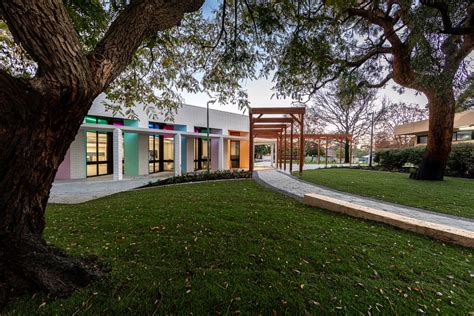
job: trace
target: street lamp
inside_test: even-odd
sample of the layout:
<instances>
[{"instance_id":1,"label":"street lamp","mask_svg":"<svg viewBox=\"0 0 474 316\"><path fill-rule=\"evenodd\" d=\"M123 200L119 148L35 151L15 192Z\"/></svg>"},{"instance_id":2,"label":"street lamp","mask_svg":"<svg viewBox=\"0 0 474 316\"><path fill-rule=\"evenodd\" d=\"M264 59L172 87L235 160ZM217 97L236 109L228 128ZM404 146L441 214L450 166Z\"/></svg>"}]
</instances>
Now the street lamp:
<instances>
[{"instance_id":1,"label":"street lamp","mask_svg":"<svg viewBox=\"0 0 474 316\"><path fill-rule=\"evenodd\" d=\"M369 160L369 167L372 167L373 148L373 141L374 123L374 112L372 112L371 115L371 125L370 142Z\"/></svg>"},{"instance_id":2,"label":"street lamp","mask_svg":"<svg viewBox=\"0 0 474 316\"><path fill-rule=\"evenodd\" d=\"M210 104L214 104L217 101L215 100L209 100L207 103L207 124L206 128L207 134L207 172L209 175L210 171L210 150L211 146L210 145L209 120L209 106Z\"/></svg>"}]
</instances>

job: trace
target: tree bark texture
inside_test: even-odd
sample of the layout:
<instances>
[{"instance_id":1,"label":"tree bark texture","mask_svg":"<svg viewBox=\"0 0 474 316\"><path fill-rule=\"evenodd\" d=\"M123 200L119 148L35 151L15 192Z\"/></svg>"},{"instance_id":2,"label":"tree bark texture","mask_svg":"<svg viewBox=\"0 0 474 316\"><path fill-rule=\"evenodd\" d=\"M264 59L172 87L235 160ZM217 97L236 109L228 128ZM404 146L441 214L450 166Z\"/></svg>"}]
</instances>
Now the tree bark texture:
<instances>
[{"instance_id":1,"label":"tree bark texture","mask_svg":"<svg viewBox=\"0 0 474 316\"><path fill-rule=\"evenodd\" d=\"M126 68L140 44L146 37L179 24L185 13L197 10L203 4L202 0L187 1L183 0L169 1L145 0L132 2L114 21L104 37L89 55L84 52L62 0L5 0L0 3L0 11L17 43L21 44L38 65L37 74L31 79L16 79L0 68L0 305L5 302L5 293L42 290L58 295L67 295L79 287L86 285L99 274L95 266L69 257L61 251L46 244L42 236L45 225L44 214L53 181L58 168L63 159L94 99Z\"/></svg>"},{"instance_id":2,"label":"tree bark texture","mask_svg":"<svg viewBox=\"0 0 474 316\"><path fill-rule=\"evenodd\" d=\"M344 142L344 163L350 163L350 140L347 138L345 138L343 144Z\"/></svg>"},{"instance_id":3,"label":"tree bark texture","mask_svg":"<svg viewBox=\"0 0 474 316\"><path fill-rule=\"evenodd\" d=\"M452 89L442 94L435 92L427 93L429 110L429 122L428 141L424 158L415 176L415 179L422 180L443 180L444 172L451 149L455 108L455 101Z\"/></svg>"}]
</instances>

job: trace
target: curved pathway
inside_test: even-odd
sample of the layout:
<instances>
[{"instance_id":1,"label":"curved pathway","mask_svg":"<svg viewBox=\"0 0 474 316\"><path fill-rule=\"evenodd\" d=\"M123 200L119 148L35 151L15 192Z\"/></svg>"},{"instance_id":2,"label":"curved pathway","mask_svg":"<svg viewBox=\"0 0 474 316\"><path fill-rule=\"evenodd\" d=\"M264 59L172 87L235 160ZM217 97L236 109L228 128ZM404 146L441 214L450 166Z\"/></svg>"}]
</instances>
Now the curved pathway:
<instances>
[{"instance_id":1,"label":"curved pathway","mask_svg":"<svg viewBox=\"0 0 474 316\"><path fill-rule=\"evenodd\" d=\"M255 171L254 176L257 180L270 187L287 195L300 199L302 199L306 193L315 193L338 199L344 201L372 208L379 209L396 214L429 222L448 226L469 231L474 233L474 220L424 210L380 201L373 199L333 190L303 181L293 176L274 169L269 170Z\"/></svg>"}]
</instances>

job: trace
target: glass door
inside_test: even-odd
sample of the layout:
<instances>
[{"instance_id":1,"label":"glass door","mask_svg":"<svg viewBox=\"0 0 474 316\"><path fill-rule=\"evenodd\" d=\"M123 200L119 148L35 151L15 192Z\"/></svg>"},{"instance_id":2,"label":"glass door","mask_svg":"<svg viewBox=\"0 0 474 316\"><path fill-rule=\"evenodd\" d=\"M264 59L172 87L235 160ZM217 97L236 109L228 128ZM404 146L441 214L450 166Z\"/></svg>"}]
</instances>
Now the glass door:
<instances>
[{"instance_id":1,"label":"glass door","mask_svg":"<svg viewBox=\"0 0 474 316\"><path fill-rule=\"evenodd\" d=\"M240 141L235 141L231 140L230 145L230 152L231 168L239 168L240 166Z\"/></svg>"},{"instance_id":2,"label":"glass door","mask_svg":"<svg viewBox=\"0 0 474 316\"><path fill-rule=\"evenodd\" d=\"M166 171L172 171L174 168L174 142L173 138L162 138L163 142L163 170Z\"/></svg>"},{"instance_id":3,"label":"glass door","mask_svg":"<svg viewBox=\"0 0 474 316\"><path fill-rule=\"evenodd\" d=\"M155 173L160 171L160 137L157 135L151 135L153 136L149 136L149 147L148 145L149 151L149 173Z\"/></svg>"},{"instance_id":4,"label":"glass door","mask_svg":"<svg viewBox=\"0 0 474 316\"><path fill-rule=\"evenodd\" d=\"M208 140L206 139L199 138L195 139L194 153L195 159L194 158L195 166L195 170L200 170L207 169L207 160L210 153L208 150Z\"/></svg>"},{"instance_id":5,"label":"glass door","mask_svg":"<svg viewBox=\"0 0 474 316\"><path fill-rule=\"evenodd\" d=\"M173 138L167 138L162 135L154 135L149 137L149 142L148 146L149 150L149 173L153 173L165 171L172 171L174 168L174 142Z\"/></svg>"},{"instance_id":6,"label":"glass door","mask_svg":"<svg viewBox=\"0 0 474 316\"><path fill-rule=\"evenodd\" d=\"M104 132L90 131L86 131L86 176L91 177L109 174L113 173L112 164L112 158L111 133Z\"/></svg>"}]
</instances>

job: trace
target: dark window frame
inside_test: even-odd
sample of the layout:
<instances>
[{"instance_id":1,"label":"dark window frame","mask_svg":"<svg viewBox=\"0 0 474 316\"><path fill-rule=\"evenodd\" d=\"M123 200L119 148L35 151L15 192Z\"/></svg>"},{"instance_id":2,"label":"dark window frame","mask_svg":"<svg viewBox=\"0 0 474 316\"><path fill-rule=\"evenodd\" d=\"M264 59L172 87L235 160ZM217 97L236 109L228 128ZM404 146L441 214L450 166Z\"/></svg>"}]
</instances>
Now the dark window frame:
<instances>
[{"instance_id":1,"label":"dark window frame","mask_svg":"<svg viewBox=\"0 0 474 316\"><path fill-rule=\"evenodd\" d=\"M470 141L474 139L474 131L466 130L462 130L455 132L456 134L456 141ZM468 139L458 139L458 135L459 133L466 134L470 134L470 138Z\"/></svg>"},{"instance_id":2,"label":"dark window frame","mask_svg":"<svg viewBox=\"0 0 474 316\"><path fill-rule=\"evenodd\" d=\"M174 169L174 163L175 163L174 159L164 159L164 147L165 143L164 138L165 140L164 135L161 135L158 134L154 135L149 135L149 137L158 137L159 139L159 144L158 153L159 157L158 159L150 160L149 158L149 162L148 169L149 173L156 173L160 172L169 171L164 168L165 163L172 163ZM159 129L163 129L163 123L149 122L149 128ZM150 172L150 164L153 163L153 172ZM155 142L153 141L154 150L155 148ZM173 145L174 147L174 142Z\"/></svg>"},{"instance_id":3,"label":"dark window frame","mask_svg":"<svg viewBox=\"0 0 474 316\"><path fill-rule=\"evenodd\" d=\"M87 143L87 133L96 133L96 145L95 147L96 161L86 161L86 178L89 178L113 174L113 158L111 159L113 155L112 136L111 132L86 131L86 145ZM99 153L99 134L107 134L107 160L103 161L98 161ZM96 175L87 175L87 165L96 165ZM107 166L107 174L99 174L99 165L104 165L105 163ZM87 148L86 150L86 156L87 154Z\"/></svg>"},{"instance_id":4,"label":"dark window frame","mask_svg":"<svg viewBox=\"0 0 474 316\"><path fill-rule=\"evenodd\" d=\"M229 153L231 164L231 168L239 168L240 166L240 141L231 140L230 143L230 155ZM233 142L238 144L238 155L232 155L232 144ZM234 167L234 163L236 163L237 167Z\"/></svg>"},{"instance_id":5,"label":"dark window frame","mask_svg":"<svg viewBox=\"0 0 474 316\"><path fill-rule=\"evenodd\" d=\"M207 158L203 158L203 141L208 139L202 138L195 138L195 142L194 144L198 146L197 151L197 157L194 157L194 167L195 171L204 169L204 163L207 163ZM208 152L209 158L209 164L211 164L211 146L209 146L209 154Z\"/></svg>"},{"instance_id":6,"label":"dark window frame","mask_svg":"<svg viewBox=\"0 0 474 316\"><path fill-rule=\"evenodd\" d=\"M417 144L427 144L428 142L428 135L418 135L417 138ZM420 141L422 137L425 137L426 138L426 142L422 142Z\"/></svg>"}]
</instances>

